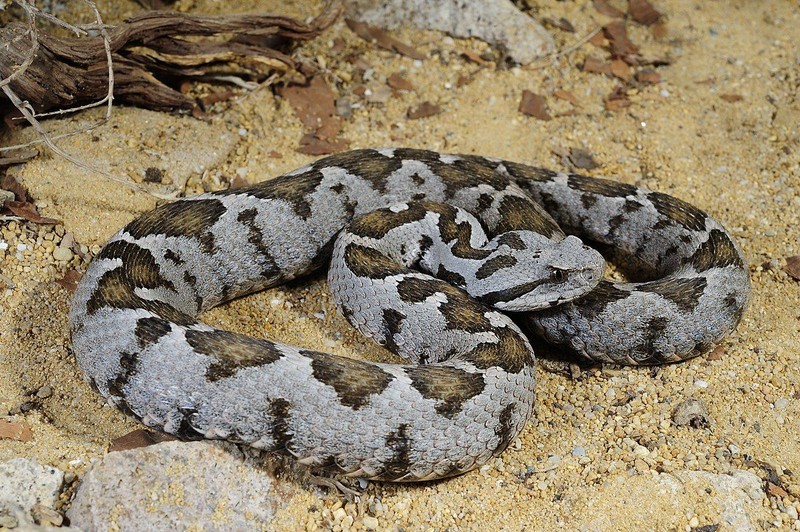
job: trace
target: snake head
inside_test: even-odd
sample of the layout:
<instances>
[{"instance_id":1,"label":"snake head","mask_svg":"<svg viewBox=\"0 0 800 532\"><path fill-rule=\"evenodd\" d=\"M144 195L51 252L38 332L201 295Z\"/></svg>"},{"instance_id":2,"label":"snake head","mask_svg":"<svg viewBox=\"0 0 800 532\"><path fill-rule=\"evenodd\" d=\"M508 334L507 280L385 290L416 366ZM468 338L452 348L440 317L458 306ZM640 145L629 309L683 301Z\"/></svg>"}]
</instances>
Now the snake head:
<instances>
[{"instance_id":1,"label":"snake head","mask_svg":"<svg viewBox=\"0 0 800 532\"><path fill-rule=\"evenodd\" d=\"M511 231L494 238L486 248L497 247L475 273L475 287L467 287L467 291L478 300L497 309L511 311L529 311L547 308L573 300L586 294L596 286L602 278L605 267L605 261L598 251L584 245L578 237L570 236L556 242L531 231Z\"/></svg>"}]
</instances>

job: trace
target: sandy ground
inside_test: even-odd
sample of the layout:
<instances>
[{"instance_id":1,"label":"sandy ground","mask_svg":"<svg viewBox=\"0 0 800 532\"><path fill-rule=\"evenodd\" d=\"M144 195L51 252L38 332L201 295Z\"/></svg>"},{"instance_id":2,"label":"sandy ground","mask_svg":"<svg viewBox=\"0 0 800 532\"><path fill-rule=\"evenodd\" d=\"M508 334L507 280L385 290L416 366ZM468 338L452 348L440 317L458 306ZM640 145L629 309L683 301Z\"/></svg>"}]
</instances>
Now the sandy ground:
<instances>
[{"instance_id":1,"label":"sandy ground","mask_svg":"<svg viewBox=\"0 0 800 532\"><path fill-rule=\"evenodd\" d=\"M479 41L451 39L432 32L397 32L430 57L424 63L379 50L355 37L341 21L302 53L325 64L329 81L339 79L339 94L359 104L341 134L355 147L399 145L493 156L563 169L558 151L582 147L602 165L591 173L641 185L689 200L721 220L737 237L750 263L754 297L741 325L712 356L660 368L586 368L571 377L540 366L536 417L506 453L483 468L452 480L415 486L370 484L358 502L341 506L340 498L310 487L302 490L280 514L276 527L360 528L368 515L386 529L463 528L621 530L698 528L706 525L799 528L800 443L800 284L782 272L785 257L800 254L800 182L798 130L800 103L795 97L800 81L800 15L794 2L705 2L664 0L655 4L667 16L662 33L631 23L627 32L646 58L671 58L671 64L657 69L662 82L628 91L632 106L614 113L604 110L603 99L619 82L607 76L578 70L586 56L605 57L605 52L590 44L541 68L480 69L460 56L465 49L481 53L487 46ZM79 479L93 459L105 454L110 441L139 426L104 403L81 378L70 352L67 325L69 292L55 283L69 269L86 267L77 254L69 262L55 260L52 253L66 231L90 255L124 224L156 203L152 197L130 191L46 154L14 172L25 182L43 214L64 221L54 229L5 222L0 225L0 238L10 246L0 253L0 270L7 286L0 292L0 417L30 425L32 441L0 440L0 461L23 455L59 467ZM294 150L304 130L287 102L262 89L219 105L207 121L118 107L109 123L94 132L65 139L59 145L94 165L140 180L147 168L157 167L175 182L189 179L188 192L222 187L233 174L252 182L269 178L312 160ZM340 354L382 360L390 356L358 337L336 312L322 279L255 295L212 311L205 318L214 325ZM540 1L537 16L570 19L578 33L552 30L562 49L607 20L587 2ZM378 87L390 73L402 72L415 89L396 93L384 104L368 103L353 94L355 67L340 56L355 51L374 68L367 87ZM708 409L710 424L703 429L675 425L673 409L686 398L700 399ZM728 496L723 481L739 470L757 476L765 492L739 500ZM524 88L545 96L554 119L544 122L517 112ZM95 110L48 124L55 131L72 130L103 115ZM406 109L428 99L444 108L440 115L408 121ZM313 14L317 4L266 2L266 8L293 14ZM134 4L100 3L112 21L136 10ZM179 2L179 6L215 13L221 7L211 1ZM551 96L555 90L568 90L580 100L581 108ZM34 137L28 131L3 139L6 144ZM336 37L344 39L345 52L330 52ZM458 87L457 79L473 73L472 82ZM745 521L731 521L731 513L745 515ZM739 101L728 101L719 95L740 95Z\"/></svg>"}]
</instances>

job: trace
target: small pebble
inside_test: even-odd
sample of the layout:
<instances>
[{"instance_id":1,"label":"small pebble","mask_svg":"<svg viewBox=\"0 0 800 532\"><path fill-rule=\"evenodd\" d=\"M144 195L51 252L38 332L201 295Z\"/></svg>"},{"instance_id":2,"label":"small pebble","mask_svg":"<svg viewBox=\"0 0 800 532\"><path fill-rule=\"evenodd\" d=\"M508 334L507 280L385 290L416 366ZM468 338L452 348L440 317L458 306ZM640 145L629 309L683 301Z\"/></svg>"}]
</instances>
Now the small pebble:
<instances>
[{"instance_id":1,"label":"small pebble","mask_svg":"<svg viewBox=\"0 0 800 532\"><path fill-rule=\"evenodd\" d=\"M43 399L52 396L53 390L51 386L50 385L46 385L39 388L39 389L36 394L37 398Z\"/></svg>"},{"instance_id":2,"label":"small pebble","mask_svg":"<svg viewBox=\"0 0 800 532\"><path fill-rule=\"evenodd\" d=\"M66 262L72 260L74 254L70 249L62 247L56 247L53 251L53 257L57 260Z\"/></svg>"},{"instance_id":3,"label":"small pebble","mask_svg":"<svg viewBox=\"0 0 800 532\"><path fill-rule=\"evenodd\" d=\"M585 448L581 446L576 446L572 451L572 455L579 458L585 456L586 454Z\"/></svg>"},{"instance_id":4,"label":"small pebble","mask_svg":"<svg viewBox=\"0 0 800 532\"><path fill-rule=\"evenodd\" d=\"M377 530L379 525L377 518L367 515L362 518L362 524L365 528L370 529Z\"/></svg>"},{"instance_id":5,"label":"small pebble","mask_svg":"<svg viewBox=\"0 0 800 532\"><path fill-rule=\"evenodd\" d=\"M789 404L789 403L788 399L784 398L780 398L776 401L775 401L774 405L776 409L785 409Z\"/></svg>"}]
</instances>

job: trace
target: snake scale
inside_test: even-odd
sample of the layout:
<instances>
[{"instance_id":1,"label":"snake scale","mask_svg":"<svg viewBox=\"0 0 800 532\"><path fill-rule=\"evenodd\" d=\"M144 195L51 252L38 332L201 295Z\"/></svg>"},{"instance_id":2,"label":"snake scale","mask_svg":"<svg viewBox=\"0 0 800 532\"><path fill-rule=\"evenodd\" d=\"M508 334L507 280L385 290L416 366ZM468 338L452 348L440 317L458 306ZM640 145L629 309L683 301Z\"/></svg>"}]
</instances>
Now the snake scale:
<instances>
[{"instance_id":1,"label":"snake scale","mask_svg":"<svg viewBox=\"0 0 800 532\"><path fill-rule=\"evenodd\" d=\"M141 215L110 239L87 269L74 296L70 317L74 353L90 384L113 404L146 424L185 439L222 439L289 454L303 464L375 480L416 481L454 476L480 465L507 448L532 414L534 401L534 355L528 335L581 358L620 364L670 363L702 354L736 327L747 304L750 290L748 269L736 242L716 220L681 199L630 185L483 157L399 148L351 151L329 156L285 175L249 187L181 199ZM196 319L204 310L245 294L276 285L325 267L332 256L329 280L337 305L348 321L382 345L409 360L409 364L385 364L360 361L215 329ZM635 282L602 280L603 258L576 238L590 242Z\"/></svg>"}]
</instances>

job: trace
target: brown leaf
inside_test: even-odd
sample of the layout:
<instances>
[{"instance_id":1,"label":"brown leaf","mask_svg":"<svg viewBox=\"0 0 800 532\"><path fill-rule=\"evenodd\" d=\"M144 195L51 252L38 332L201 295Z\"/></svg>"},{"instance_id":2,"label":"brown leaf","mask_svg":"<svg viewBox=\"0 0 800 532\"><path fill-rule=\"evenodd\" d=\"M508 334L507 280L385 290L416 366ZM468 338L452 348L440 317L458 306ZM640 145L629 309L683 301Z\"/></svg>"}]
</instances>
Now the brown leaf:
<instances>
[{"instance_id":1,"label":"brown leaf","mask_svg":"<svg viewBox=\"0 0 800 532\"><path fill-rule=\"evenodd\" d=\"M10 174L6 173L0 181L0 188L13 192L17 201L24 202L28 201L27 191L17 179L16 177Z\"/></svg>"},{"instance_id":2,"label":"brown leaf","mask_svg":"<svg viewBox=\"0 0 800 532\"><path fill-rule=\"evenodd\" d=\"M706 357L707 360L716 361L722 359L725 354L725 349L723 345L719 345L710 352Z\"/></svg>"},{"instance_id":3,"label":"brown leaf","mask_svg":"<svg viewBox=\"0 0 800 532\"><path fill-rule=\"evenodd\" d=\"M584 61L582 68L583 72L587 72L600 73L608 75L612 75L611 70L610 64L601 60L591 56L587 56Z\"/></svg>"},{"instance_id":4,"label":"brown leaf","mask_svg":"<svg viewBox=\"0 0 800 532\"><path fill-rule=\"evenodd\" d=\"M611 73L616 77L626 82L628 82L631 78L631 71L629 65L624 61L620 59L615 59L611 61L610 66Z\"/></svg>"},{"instance_id":5,"label":"brown leaf","mask_svg":"<svg viewBox=\"0 0 800 532\"><path fill-rule=\"evenodd\" d=\"M12 165L19 164L26 162L30 160L38 155L38 151L33 149L21 151L16 155L4 157L0 157L0 167L8 166Z\"/></svg>"},{"instance_id":6,"label":"brown leaf","mask_svg":"<svg viewBox=\"0 0 800 532\"><path fill-rule=\"evenodd\" d=\"M613 91L606 96L604 100L605 108L609 111L618 111L628 107L633 103L629 99L624 87L620 85L616 87Z\"/></svg>"},{"instance_id":7,"label":"brown leaf","mask_svg":"<svg viewBox=\"0 0 800 532\"><path fill-rule=\"evenodd\" d=\"M19 201L11 201L6 203L5 207L15 215L33 223L44 225L53 225L59 223L59 220L43 217L39 214L36 208L32 203Z\"/></svg>"},{"instance_id":8,"label":"brown leaf","mask_svg":"<svg viewBox=\"0 0 800 532\"><path fill-rule=\"evenodd\" d=\"M593 158L590 152L581 148L571 148L568 155L568 159L572 166L582 169L591 170L600 166Z\"/></svg>"},{"instance_id":9,"label":"brown leaf","mask_svg":"<svg viewBox=\"0 0 800 532\"><path fill-rule=\"evenodd\" d=\"M780 486L768 481L766 484L766 490L765 490L767 494L774 497L778 497L782 498L789 497L789 493L785 489Z\"/></svg>"},{"instance_id":10,"label":"brown leaf","mask_svg":"<svg viewBox=\"0 0 800 532\"><path fill-rule=\"evenodd\" d=\"M794 279L800 281L800 255L794 255L786 258L786 265L783 270L790 276Z\"/></svg>"},{"instance_id":11,"label":"brown leaf","mask_svg":"<svg viewBox=\"0 0 800 532\"><path fill-rule=\"evenodd\" d=\"M567 101L577 107L582 107L582 106L577 98L574 94L569 91L565 90L559 90L554 91L553 95L557 98Z\"/></svg>"},{"instance_id":12,"label":"brown leaf","mask_svg":"<svg viewBox=\"0 0 800 532\"><path fill-rule=\"evenodd\" d=\"M417 119L429 117L438 114L442 111L441 107L428 101L425 101L419 105L408 109L407 114L407 119Z\"/></svg>"},{"instance_id":13,"label":"brown leaf","mask_svg":"<svg viewBox=\"0 0 800 532\"><path fill-rule=\"evenodd\" d=\"M395 72L387 77L387 84L392 88L398 90L410 91L414 88L412 83L398 72Z\"/></svg>"},{"instance_id":14,"label":"brown leaf","mask_svg":"<svg viewBox=\"0 0 800 532\"><path fill-rule=\"evenodd\" d=\"M518 110L524 114L534 117L541 120L550 120L552 119L547 110L547 106L544 97L527 90L523 90L521 99Z\"/></svg>"},{"instance_id":15,"label":"brown leaf","mask_svg":"<svg viewBox=\"0 0 800 532\"><path fill-rule=\"evenodd\" d=\"M723 100L730 103L738 102L743 100L744 99L742 95L736 94L720 94L719 97Z\"/></svg>"},{"instance_id":16,"label":"brown leaf","mask_svg":"<svg viewBox=\"0 0 800 532\"><path fill-rule=\"evenodd\" d=\"M607 16L616 18L620 18L624 16L624 13L610 5L607 0L593 0L593 5L596 10L601 14Z\"/></svg>"},{"instance_id":17,"label":"brown leaf","mask_svg":"<svg viewBox=\"0 0 800 532\"><path fill-rule=\"evenodd\" d=\"M483 58L478 52L471 50L465 50L460 54L465 58L474 63L485 66L491 63Z\"/></svg>"},{"instance_id":18,"label":"brown leaf","mask_svg":"<svg viewBox=\"0 0 800 532\"><path fill-rule=\"evenodd\" d=\"M636 22L649 26L656 23L660 19L661 15L647 0L629 0L628 12Z\"/></svg>"},{"instance_id":19,"label":"brown leaf","mask_svg":"<svg viewBox=\"0 0 800 532\"><path fill-rule=\"evenodd\" d=\"M311 133L303 136L300 141L300 145L297 151L301 153L312 155L324 155L339 152L348 149L349 142L345 140L332 141L320 138Z\"/></svg>"},{"instance_id":20,"label":"brown leaf","mask_svg":"<svg viewBox=\"0 0 800 532\"><path fill-rule=\"evenodd\" d=\"M166 441L172 441L178 439L173 436L161 433L148 431L143 429L137 429L133 431L115 439L111 443L108 452L115 452L122 451L149 446Z\"/></svg>"},{"instance_id":21,"label":"brown leaf","mask_svg":"<svg viewBox=\"0 0 800 532\"><path fill-rule=\"evenodd\" d=\"M628 56L633 56L638 52L638 48L628 37L624 21L623 20L613 21L603 26L603 33L609 41L611 45L611 50L612 56L628 60Z\"/></svg>"},{"instance_id":22,"label":"brown leaf","mask_svg":"<svg viewBox=\"0 0 800 532\"><path fill-rule=\"evenodd\" d=\"M79 272L73 269L65 271L64 277L56 280L55 281L58 285L64 288L71 293L74 293L76 291L77 285L80 280L82 276Z\"/></svg>"},{"instance_id":23,"label":"brown leaf","mask_svg":"<svg viewBox=\"0 0 800 532\"><path fill-rule=\"evenodd\" d=\"M406 44L391 36L384 29L351 19L344 19L349 29L368 42L374 42L378 47L404 55L413 59L424 60L426 56L411 46Z\"/></svg>"},{"instance_id":24,"label":"brown leaf","mask_svg":"<svg viewBox=\"0 0 800 532\"><path fill-rule=\"evenodd\" d=\"M10 439L23 442L28 442L32 440L32 432L28 424L24 422L15 422L4 420L0 420L0 439Z\"/></svg>"},{"instance_id":25,"label":"brown leaf","mask_svg":"<svg viewBox=\"0 0 800 532\"><path fill-rule=\"evenodd\" d=\"M648 68L640 71L635 74L635 78L639 83L646 84L657 84L661 82L661 76L655 70Z\"/></svg>"},{"instance_id":26,"label":"brown leaf","mask_svg":"<svg viewBox=\"0 0 800 532\"><path fill-rule=\"evenodd\" d=\"M558 20L547 17L541 18L541 22L545 25L566 31L572 33L576 32L575 28L569 20L563 17L559 18Z\"/></svg>"}]
</instances>

